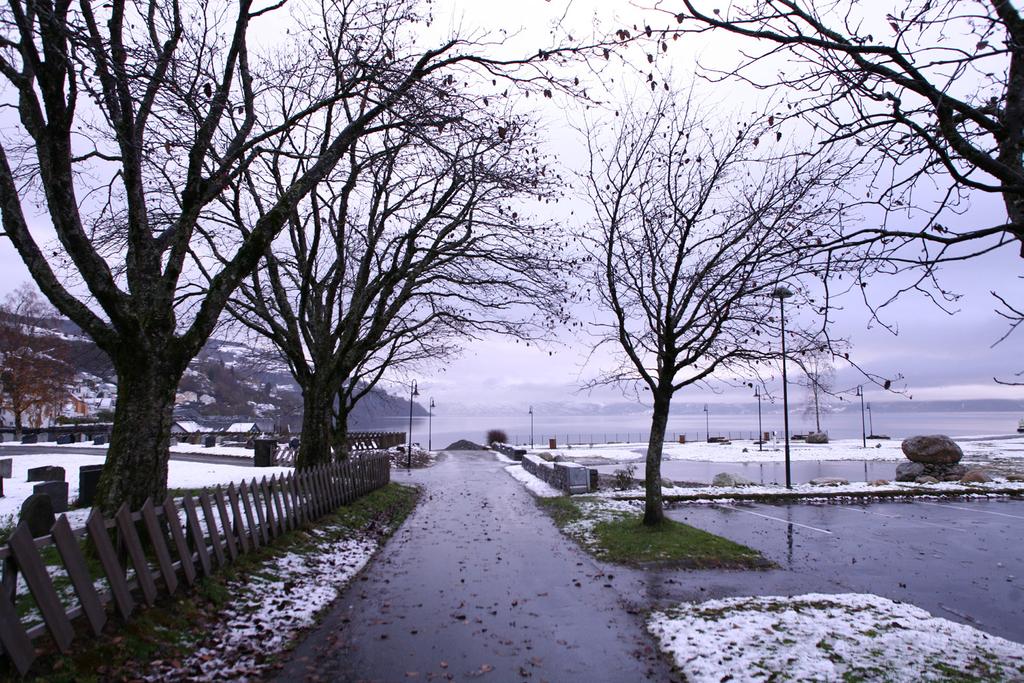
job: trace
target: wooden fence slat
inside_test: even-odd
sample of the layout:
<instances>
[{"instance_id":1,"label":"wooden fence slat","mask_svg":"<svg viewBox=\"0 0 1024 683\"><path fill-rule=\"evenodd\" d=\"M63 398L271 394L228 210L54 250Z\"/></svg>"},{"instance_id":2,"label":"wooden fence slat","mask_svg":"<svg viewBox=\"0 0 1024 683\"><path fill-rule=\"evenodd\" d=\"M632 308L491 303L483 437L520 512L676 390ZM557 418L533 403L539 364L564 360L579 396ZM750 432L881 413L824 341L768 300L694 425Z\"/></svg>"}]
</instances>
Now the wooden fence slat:
<instances>
[{"instance_id":1,"label":"wooden fence slat","mask_svg":"<svg viewBox=\"0 0 1024 683\"><path fill-rule=\"evenodd\" d=\"M323 516L328 512L330 507L328 501L328 488L326 466L320 466L317 472L317 476L320 488L318 511L318 518Z\"/></svg>"},{"instance_id":2,"label":"wooden fence slat","mask_svg":"<svg viewBox=\"0 0 1024 683\"><path fill-rule=\"evenodd\" d=\"M253 548L258 548L261 543L261 530L253 513L249 486L243 481L239 488L239 494L242 501L248 525L248 529Z\"/></svg>"},{"instance_id":3,"label":"wooden fence slat","mask_svg":"<svg viewBox=\"0 0 1024 683\"><path fill-rule=\"evenodd\" d=\"M292 494L292 487L291 472L288 475L282 478L281 483L282 499L285 509L286 519L289 529L293 530L297 528L297 522L293 505Z\"/></svg>"},{"instance_id":4,"label":"wooden fence slat","mask_svg":"<svg viewBox=\"0 0 1024 683\"><path fill-rule=\"evenodd\" d=\"M212 509L211 500L207 491L203 490L199 495L199 502L202 509L214 556L217 562L217 567L224 567L226 564L226 558L217 525L217 522Z\"/></svg>"},{"instance_id":5,"label":"wooden fence slat","mask_svg":"<svg viewBox=\"0 0 1024 683\"><path fill-rule=\"evenodd\" d=\"M206 540L200 526L198 514L194 501L190 495L186 494L182 499L183 506L186 514L186 521L199 562L203 572L204 576L209 576L212 570L211 563L211 559L206 544Z\"/></svg>"},{"instance_id":6,"label":"wooden fence slat","mask_svg":"<svg viewBox=\"0 0 1024 683\"><path fill-rule=\"evenodd\" d=\"M258 485L258 489L266 517L267 523L267 529L271 539L278 536L277 524L275 518L272 501L267 478L264 476Z\"/></svg>"},{"instance_id":7,"label":"wooden fence slat","mask_svg":"<svg viewBox=\"0 0 1024 683\"><path fill-rule=\"evenodd\" d=\"M13 605L9 600L5 592L0 597L0 642L3 646L5 653L11 660L22 675L26 674L35 659L35 651L31 640L28 636Z\"/></svg>"},{"instance_id":8,"label":"wooden fence slat","mask_svg":"<svg viewBox=\"0 0 1024 683\"><path fill-rule=\"evenodd\" d=\"M26 523L20 522L7 541L12 554L16 561L48 629L61 652L67 652L74 637L74 631L37 547Z\"/></svg>"},{"instance_id":9,"label":"wooden fence slat","mask_svg":"<svg viewBox=\"0 0 1024 683\"><path fill-rule=\"evenodd\" d=\"M261 494L259 485L255 478L253 478L250 485L250 490L253 504L257 517L259 525L260 537L264 546L270 542L270 536L267 526L267 518L265 514L261 499Z\"/></svg>"},{"instance_id":10,"label":"wooden fence slat","mask_svg":"<svg viewBox=\"0 0 1024 683\"><path fill-rule=\"evenodd\" d=\"M95 588L77 538L74 534L66 517L63 513L56 521L50 533L56 546L83 611L94 633L100 635L107 619L106 612Z\"/></svg>"},{"instance_id":11,"label":"wooden fence slat","mask_svg":"<svg viewBox=\"0 0 1024 683\"><path fill-rule=\"evenodd\" d=\"M168 496L163 503L164 514L182 569L186 581L190 586L194 584L197 575L195 565L184 534L177 508L172 498Z\"/></svg>"},{"instance_id":12,"label":"wooden fence slat","mask_svg":"<svg viewBox=\"0 0 1024 683\"><path fill-rule=\"evenodd\" d=\"M297 505L300 522L303 526L308 525L310 521L309 508L308 510L309 495L307 486L308 478L304 471L299 471L295 478L295 484L297 499Z\"/></svg>"},{"instance_id":13,"label":"wooden fence slat","mask_svg":"<svg viewBox=\"0 0 1024 683\"><path fill-rule=\"evenodd\" d=\"M88 535L95 548L109 585L117 608L122 617L125 621L129 620L135 606L128 584L125 578L125 571L121 566L106 529L106 520L97 508L93 508L87 521Z\"/></svg>"},{"instance_id":14,"label":"wooden fence slat","mask_svg":"<svg viewBox=\"0 0 1024 683\"><path fill-rule=\"evenodd\" d=\"M336 463L331 463L328 468L329 499L332 513L339 506L338 485L338 477L339 465Z\"/></svg>"},{"instance_id":15,"label":"wooden fence slat","mask_svg":"<svg viewBox=\"0 0 1024 683\"><path fill-rule=\"evenodd\" d=\"M281 477L272 477L269 483L269 487L274 506L279 532L282 534L288 530L287 518L283 508L281 486Z\"/></svg>"},{"instance_id":16,"label":"wooden fence slat","mask_svg":"<svg viewBox=\"0 0 1024 683\"><path fill-rule=\"evenodd\" d=\"M177 590L178 580L166 541L166 537L161 526L151 499L147 498L141 509L142 518L146 527L148 536L155 552L159 569L168 594L172 594Z\"/></svg>"},{"instance_id":17,"label":"wooden fence slat","mask_svg":"<svg viewBox=\"0 0 1024 683\"><path fill-rule=\"evenodd\" d=\"M231 509L234 517L235 530L242 553L248 553L250 549L249 542L249 533L244 521L239 503L239 495L233 483L229 483L227 492Z\"/></svg>"},{"instance_id":18,"label":"wooden fence slat","mask_svg":"<svg viewBox=\"0 0 1024 683\"><path fill-rule=\"evenodd\" d=\"M225 502L223 490L217 485L214 492L213 499L220 517L229 559L233 562L238 558L238 550L236 545L235 536L232 530L232 521L228 513L227 506Z\"/></svg>"},{"instance_id":19,"label":"wooden fence slat","mask_svg":"<svg viewBox=\"0 0 1024 683\"><path fill-rule=\"evenodd\" d=\"M118 532L120 534L136 572L136 579L147 605L154 605L156 596L156 586L132 518L132 513L125 501L120 508L115 516Z\"/></svg>"}]
</instances>

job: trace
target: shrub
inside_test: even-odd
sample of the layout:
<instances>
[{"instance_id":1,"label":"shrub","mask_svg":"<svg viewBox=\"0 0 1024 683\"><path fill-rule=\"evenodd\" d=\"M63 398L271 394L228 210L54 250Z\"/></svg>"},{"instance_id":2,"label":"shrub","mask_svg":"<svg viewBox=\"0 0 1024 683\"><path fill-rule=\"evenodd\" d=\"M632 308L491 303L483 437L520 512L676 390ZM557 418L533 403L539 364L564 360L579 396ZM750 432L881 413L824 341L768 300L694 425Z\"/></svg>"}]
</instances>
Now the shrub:
<instances>
[{"instance_id":1,"label":"shrub","mask_svg":"<svg viewBox=\"0 0 1024 683\"><path fill-rule=\"evenodd\" d=\"M492 429L487 431L486 439L486 443L488 446L494 443L508 443L508 437L505 431L498 429Z\"/></svg>"},{"instance_id":2,"label":"shrub","mask_svg":"<svg viewBox=\"0 0 1024 683\"><path fill-rule=\"evenodd\" d=\"M629 463L622 469L615 470L613 473L614 485L618 490L626 490L634 487L634 477L636 470L636 465L633 463Z\"/></svg>"}]
</instances>

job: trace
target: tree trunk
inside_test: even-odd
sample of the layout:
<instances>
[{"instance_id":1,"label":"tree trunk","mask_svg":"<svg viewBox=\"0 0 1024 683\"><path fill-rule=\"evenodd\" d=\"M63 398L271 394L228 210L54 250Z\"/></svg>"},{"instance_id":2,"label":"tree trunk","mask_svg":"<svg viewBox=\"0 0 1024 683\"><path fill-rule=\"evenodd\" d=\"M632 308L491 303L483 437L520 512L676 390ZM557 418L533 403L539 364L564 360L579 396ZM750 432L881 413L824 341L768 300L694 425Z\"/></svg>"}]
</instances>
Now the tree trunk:
<instances>
[{"instance_id":1,"label":"tree trunk","mask_svg":"<svg viewBox=\"0 0 1024 683\"><path fill-rule=\"evenodd\" d=\"M655 396L652 421L646 459L645 488L645 504L643 524L647 526L655 526L661 523L664 518L662 503L661 474L661 462L670 404L670 396Z\"/></svg>"},{"instance_id":2,"label":"tree trunk","mask_svg":"<svg viewBox=\"0 0 1024 683\"><path fill-rule=\"evenodd\" d=\"M20 441L23 436L23 411L17 410L19 411L14 411L14 439Z\"/></svg>"},{"instance_id":3,"label":"tree trunk","mask_svg":"<svg viewBox=\"0 0 1024 683\"><path fill-rule=\"evenodd\" d=\"M118 392L110 441L103 473L98 484L97 501L103 512L114 513L121 504L127 502L133 511L139 509L148 497L157 503L166 497L170 434L176 392L183 368L172 367L156 359L133 353L114 360L118 381Z\"/></svg>"},{"instance_id":4,"label":"tree trunk","mask_svg":"<svg viewBox=\"0 0 1024 683\"><path fill-rule=\"evenodd\" d=\"M339 395L338 399L339 403L337 413L334 418L333 431L332 435L333 439L334 451L338 460L344 460L348 458L350 454L348 440L348 425L349 409L345 404L345 398Z\"/></svg>"},{"instance_id":5,"label":"tree trunk","mask_svg":"<svg viewBox=\"0 0 1024 683\"><path fill-rule=\"evenodd\" d=\"M820 414L819 395L820 387L815 386L814 396L814 401L816 424L816 429L817 433L821 433L820 418Z\"/></svg>"},{"instance_id":6,"label":"tree trunk","mask_svg":"<svg viewBox=\"0 0 1024 683\"><path fill-rule=\"evenodd\" d=\"M331 404L332 394L316 386L303 390L303 419L299 450L296 460L296 468L303 469L332 462L332 408Z\"/></svg>"}]
</instances>

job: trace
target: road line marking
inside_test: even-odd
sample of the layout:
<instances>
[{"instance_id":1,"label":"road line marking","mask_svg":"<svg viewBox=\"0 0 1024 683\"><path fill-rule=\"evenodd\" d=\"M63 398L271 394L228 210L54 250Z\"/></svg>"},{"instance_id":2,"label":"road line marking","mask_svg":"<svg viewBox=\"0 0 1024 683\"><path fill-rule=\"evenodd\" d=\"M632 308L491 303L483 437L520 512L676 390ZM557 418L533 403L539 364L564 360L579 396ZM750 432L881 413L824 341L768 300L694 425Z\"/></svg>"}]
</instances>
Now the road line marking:
<instances>
[{"instance_id":1,"label":"road line marking","mask_svg":"<svg viewBox=\"0 0 1024 683\"><path fill-rule=\"evenodd\" d=\"M1010 518L1017 519L1024 519L1024 516L1015 515L985 510L980 510L964 507L952 505L926 502L927 501L915 501L915 502L922 504L973 512L982 514L986 514Z\"/></svg>"},{"instance_id":2,"label":"road line marking","mask_svg":"<svg viewBox=\"0 0 1024 683\"><path fill-rule=\"evenodd\" d=\"M737 511L773 520L825 534L829 535L833 535L833 532L815 527L788 520L781 518L763 514L736 507L731 507L720 505L715 505L715 507Z\"/></svg>"},{"instance_id":3,"label":"road line marking","mask_svg":"<svg viewBox=\"0 0 1024 683\"><path fill-rule=\"evenodd\" d=\"M902 517L899 515L892 515L854 508L850 508L839 505L834 506L832 505L816 505L815 507L832 510L835 509L852 512L858 512L864 514L869 514L886 518L897 519Z\"/></svg>"}]
</instances>

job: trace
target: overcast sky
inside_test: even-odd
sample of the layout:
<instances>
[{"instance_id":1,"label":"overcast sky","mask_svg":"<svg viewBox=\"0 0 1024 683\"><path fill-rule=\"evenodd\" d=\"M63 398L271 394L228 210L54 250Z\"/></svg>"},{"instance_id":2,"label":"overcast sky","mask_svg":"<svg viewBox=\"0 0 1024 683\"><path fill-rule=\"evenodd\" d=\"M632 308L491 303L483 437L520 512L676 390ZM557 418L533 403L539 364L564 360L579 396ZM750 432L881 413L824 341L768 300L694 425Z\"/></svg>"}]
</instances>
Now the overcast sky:
<instances>
[{"instance_id":1,"label":"overcast sky","mask_svg":"<svg viewBox=\"0 0 1024 683\"><path fill-rule=\"evenodd\" d=\"M1007 377L1024 367L1024 329L993 349L990 345L1006 331L1006 322L995 314L991 288L1019 296L1023 260L1010 248L999 253L944 269L941 280L964 297L951 306L959 312L951 317L919 295L908 295L886 312L885 319L900 328L897 336L878 325L869 326L870 314L860 302L852 299L840 302L844 309L836 314L836 333L851 340L855 360L871 372L891 378L901 373L908 393L919 399L1024 398L1024 388L997 386L992 376ZM618 391L604 390L591 394L579 393L578 387L608 363L606 354L589 355L591 338L570 335L542 348L496 338L470 343L461 356L425 369L418 375L421 391L442 403L524 403L582 400L601 402L624 400ZM515 32L513 47L543 43L553 19L566 15L566 22L578 36L592 27L595 15L611 24L615 15L624 26L644 20L630 3L530 0L514 3L480 2L476 0L449 0L434 3L436 20L432 29L442 35L454 27ZM578 123L580 111L557 103L539 111L550 136L550 147L568 172L580 166L584 159L577 132L567 124L566 115ZM719 40L714 43L695 41L673 52L672 71L677 81L692 72L695 55L706 61L729 57L735 41ZM0 238L0 289L4 294L30 278L8 240ZM956 220L988 224L1005 219L999 203L983 197L975 200L967 213ZM714 393L693 388L679 395L679 400L733 401L749 392L722 386ZM555 219L585 221L583 204L570 202L553 209ZM853 386L863 380L852 370L840 368L836 384ZM881 279L870 284L877 295L898 285ZM873 389L867 393L872 400L883 399L881 391ZM633 86L628 82L616 84L626 93ZM590 314L584 310L579 312L583 320Z\"/></svg>"}]
</instances>

